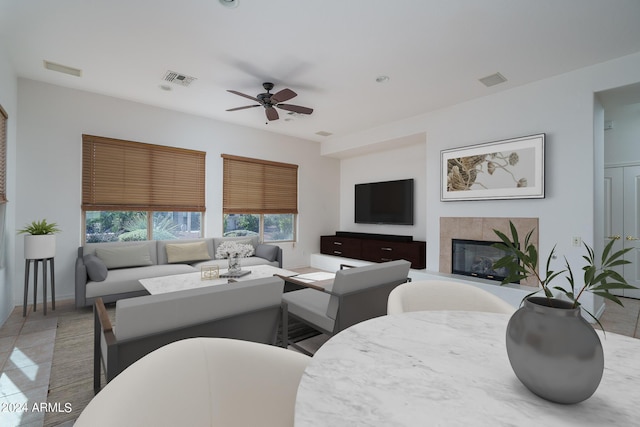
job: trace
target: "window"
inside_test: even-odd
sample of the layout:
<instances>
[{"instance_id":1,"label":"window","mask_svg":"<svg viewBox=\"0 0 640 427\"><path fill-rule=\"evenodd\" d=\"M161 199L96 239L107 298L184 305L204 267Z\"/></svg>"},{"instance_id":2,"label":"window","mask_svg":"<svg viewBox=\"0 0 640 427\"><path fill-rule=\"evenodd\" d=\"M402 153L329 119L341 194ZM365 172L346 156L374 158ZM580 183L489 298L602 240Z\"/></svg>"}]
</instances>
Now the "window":
<instances>
[{"instance_id":1,"label":"window","mask_svg":"<svg viewBox=\"0 0 640 427\"><path fill-rule=\"evenodd\" d=\"M297 177L298 169L297 165L260 160L223 154L224 175L223 186L223 208L224 220L223 231L225 236L258 235L262 241L294 241L296 237L295 223L298 211L297 202Z\"/></svg>"},{"instance_id":2,"label":"window","mask_svg":"<svg viewBox=\"0 0 640 427\"><path fill-rule=\"evenodd\" d=\"M85 242L142 240L153 239L158 240L202 237L202 219L205 208L205 152L85 135L83 135L83 149L82 208L85 215Z\"/></svg>"}]
</instances>

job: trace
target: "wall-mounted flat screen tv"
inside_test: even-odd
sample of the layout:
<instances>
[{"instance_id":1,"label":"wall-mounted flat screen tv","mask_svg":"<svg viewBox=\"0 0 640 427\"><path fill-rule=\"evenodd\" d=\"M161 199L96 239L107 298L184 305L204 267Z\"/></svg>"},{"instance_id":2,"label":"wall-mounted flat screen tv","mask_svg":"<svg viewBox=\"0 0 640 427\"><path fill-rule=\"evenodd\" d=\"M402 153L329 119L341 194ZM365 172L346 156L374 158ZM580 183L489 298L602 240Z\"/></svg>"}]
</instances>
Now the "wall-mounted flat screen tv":
<instances>
[{"instance_id":1,"label":"wall-mounted flat screen tv","mask_svg":"<svg viewBox=\"0 0 640 427\"><path fill-rule=\"evenodd\" d=\"M358 184L355 185L355 223L374 224L414 225L414 179L399 180Z\"/></svg>"}]
</instances>

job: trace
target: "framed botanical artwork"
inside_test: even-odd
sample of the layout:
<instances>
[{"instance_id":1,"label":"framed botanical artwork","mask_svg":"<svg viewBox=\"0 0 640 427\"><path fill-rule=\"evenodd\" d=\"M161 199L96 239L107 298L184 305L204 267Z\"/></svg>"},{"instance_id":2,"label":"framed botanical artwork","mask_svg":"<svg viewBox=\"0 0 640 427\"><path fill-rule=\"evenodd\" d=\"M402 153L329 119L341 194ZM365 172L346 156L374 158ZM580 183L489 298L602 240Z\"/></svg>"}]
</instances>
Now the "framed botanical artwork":
<instances>
[{"instance_id":1,"label":"framed botanical artwork","mask_svg":"<svg viewBox=\"0 0 640 427\"><path fill-rule=\"evenodd\" d=\"M544 198L544 155L545 133L441 151L441 201L535 198Z\"/></svg>"}]
</instances>

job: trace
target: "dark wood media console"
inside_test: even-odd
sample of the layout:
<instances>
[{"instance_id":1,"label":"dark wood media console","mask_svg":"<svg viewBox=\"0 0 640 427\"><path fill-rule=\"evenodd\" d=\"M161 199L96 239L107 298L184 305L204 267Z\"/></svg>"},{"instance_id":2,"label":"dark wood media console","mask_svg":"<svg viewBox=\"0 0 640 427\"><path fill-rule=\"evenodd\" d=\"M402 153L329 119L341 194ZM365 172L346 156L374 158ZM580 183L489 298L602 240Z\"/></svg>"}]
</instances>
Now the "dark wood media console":
<instances>
[{"instance_id":1,"label":"dark wood media console","mask_svg":"<svg viewBox=\"0 0 640 427\"><path fill-rule=\"evenodd\" d=\"M404 236L361 233L337 232L334 236L321 236L321 253L325 254L374 262L382 262L403 259L411 262L411 269L426 269L426 241L414 241L411 236Z\"/></svg>"}]
</instances>

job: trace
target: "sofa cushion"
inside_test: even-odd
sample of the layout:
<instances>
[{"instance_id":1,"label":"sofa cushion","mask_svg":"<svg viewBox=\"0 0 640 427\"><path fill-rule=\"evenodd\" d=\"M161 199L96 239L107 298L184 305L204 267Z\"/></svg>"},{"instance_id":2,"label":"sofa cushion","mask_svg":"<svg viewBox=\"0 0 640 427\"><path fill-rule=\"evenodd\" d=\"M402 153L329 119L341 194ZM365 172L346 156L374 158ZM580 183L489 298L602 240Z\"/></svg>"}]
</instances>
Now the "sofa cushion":
<instances>
[{"instance_id":1,"label":"sofa cushion","mask_svg":"<svg viewBox=\"0 0 640 427\"><path fill-rule=\"evenodd\" d=\"M130 267L147 266L152 265L151 257L146 244L141 244L137 245L114 247L102 247L96 248L96 255L104 262L108 269L113 269Z\"/></svg>"},{"instance_id":2,"label":"sofa cushion","mask_svg":"<svg viewBox=\"0 0 640 427\"><path fill-rule=\"evenodd\" d=\"M83 259L89 279L92 281L99 282L103 281L107 278L108 270L106 264L99 258L96 255L90 254L84 256Z\"/></svg>"},{"instance_id":3,"label":"sofa cushion","mask_svg":"<svg viewBox=\"0 0 640 427\"><path fill-rule=\"evenodd\" d=\"M326 315L329 306L331 295L314 289L304 289L283 294L282 300L288 304L288 311L295 316L307 319L329 332L333 331L335 320Z\"/></svg>"},{"instance_id":4,"label":"sofa cushion","mask_svg":"<svg viewBox=\"0 0 640 427\"><path fill-rule=\"evenodd\" d=\"M195 243L203 242L206 244L209 257L209 259L213 258L214 254L213 243L213 238L199 238L195 239L190 239L178 240L174 239L168 240L158 240L154 242L157 244L157 264L168 264L169 262L167 255L167 251L166 246L172 244Z\"/></svg>"},{"instance_id":5,"label":"sofa cushion","mask_svg":"<svg viewBox=\"0 0 640 427\"><path fill-rule=\"evenodd\" d=\"M142 245L146 246L148 251L150 255L151 261L153 265L158 264L157 247L157 241L151 240L149 241L124 241L106 242L86 243L82 248L82 255L86 255L91 254L97 255L95 251L99 248L117 248L131 246L138 246Z\"/></svg>"},{"instance_id":6,"label":"sofa cushion","mask_svg":"<svg viewBox=\"0 0 640 427\"><path fill-rule=\"evenodd\" d=\"M263 258L271 262L276 260L278 254L279 248L278 246L269 245L263 244L259 244L255 249L255 256Z\"/></svg>"},{"instance_id":7,"label":"sofa cushion","mask_svg":"<svg viewBox=\"0 0 640 427\"><path fill-rule=\"evenodd\" d=\"M186 243L178 243L166 244L166 248L168 263L188 263L206 260L210 260L211 258L205 241L198 241L200 242Z\"/></svg>"}]
</instances>

